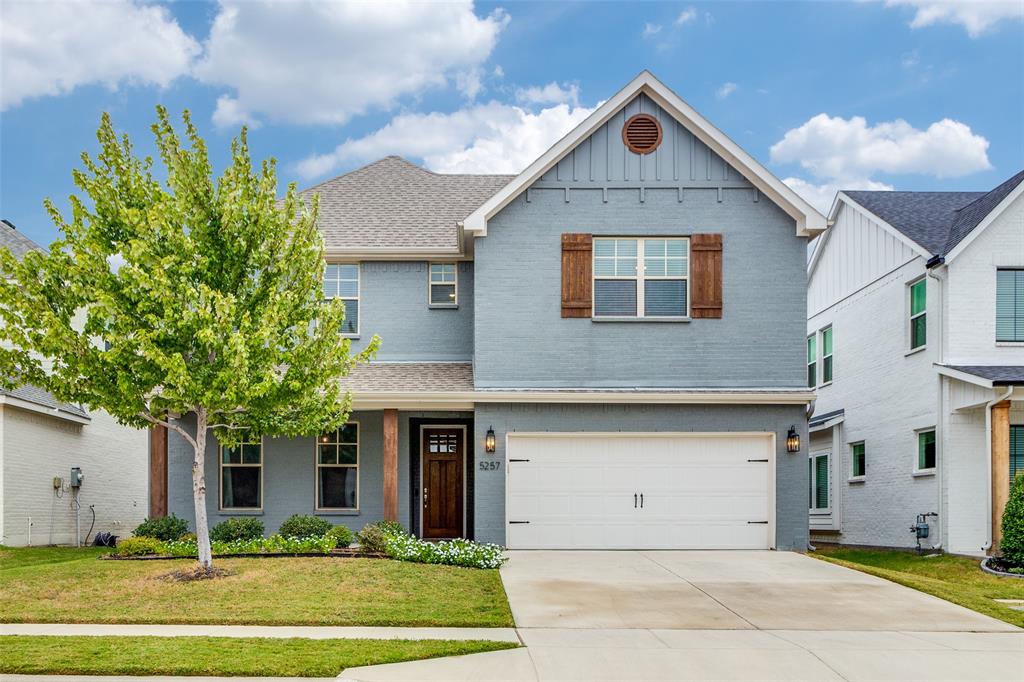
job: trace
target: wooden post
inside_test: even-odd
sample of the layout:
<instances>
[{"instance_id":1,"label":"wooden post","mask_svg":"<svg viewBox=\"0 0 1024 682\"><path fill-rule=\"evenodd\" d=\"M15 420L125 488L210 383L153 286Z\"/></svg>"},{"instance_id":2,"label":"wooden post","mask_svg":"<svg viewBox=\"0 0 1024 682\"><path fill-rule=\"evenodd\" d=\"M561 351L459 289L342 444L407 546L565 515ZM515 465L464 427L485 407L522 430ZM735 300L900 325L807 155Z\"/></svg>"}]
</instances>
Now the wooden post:
<instances>
[{"instance_id":1,"label":"wooden post","mask_svg":"<svg viewBox=\"0 0 1024 682\"><path fill-rule=\"evenodd\" d=\"M391 521L398 521L398 409L385 409L383 419L383 499L384 519Z\"/></svg>"},{"instance_id":2,"label":"wooden post","mask_svg":"<svg viewBox=\"0 0 1024 682\"><path fill-rule=\"evenodd\" d=\"M990 551L993 555L997 554L1002 535L1002 517L1009 495L1010 482L1009 473L1010 438L1010 401L1004 401L992 406L991 423L992 507L992 546Z\"/></svg>"},{"instance_id":3,"label":"wooden post","mask_svg":"<svg viewBox=\"0 0 1024 682\"><path fill-rule=\"evenodd\" d=\"M150 429L149 476L149 518L159 518L167 516L168 508L168 471L167 464L168 446L167 427L158 425Z\"/></svg>"}]
</instances>

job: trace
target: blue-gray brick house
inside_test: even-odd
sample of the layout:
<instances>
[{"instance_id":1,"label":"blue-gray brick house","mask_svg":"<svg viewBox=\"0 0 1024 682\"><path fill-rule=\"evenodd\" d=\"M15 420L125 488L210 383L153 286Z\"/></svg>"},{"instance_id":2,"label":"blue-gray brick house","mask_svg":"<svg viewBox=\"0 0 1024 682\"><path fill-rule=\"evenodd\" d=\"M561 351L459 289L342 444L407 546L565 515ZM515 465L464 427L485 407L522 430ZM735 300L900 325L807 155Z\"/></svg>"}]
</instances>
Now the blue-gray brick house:
<instances>
[{"instance_id":1,"label":"blue-gray brick house","mask_svg":"<svg viewBox=\"0 0 1024 682\"><path fill-rule=\"evenodd\" d=\"M210 520L258 514L270 532L293 513L316 514L357 529L366 523L390 517L424 538L465 537L522 548L805 548L808 537L807 407L813 396L805 384L806 241L825 229L825 218L648 72L643 72L517 176L437 174L392 156L306 190L319 195L327 261L326 294L346 300L348 334L360 345L377 333L384 340L377 360L344 379L355 398L350 424L337 432L300 438L265 438L236 452L223 452L212 441L207 456ZM167 509L191 519L190 453L172 433L167 449ZM786 450L791 430L803 441L797 453Z\"/></svg>"}]
</instances>

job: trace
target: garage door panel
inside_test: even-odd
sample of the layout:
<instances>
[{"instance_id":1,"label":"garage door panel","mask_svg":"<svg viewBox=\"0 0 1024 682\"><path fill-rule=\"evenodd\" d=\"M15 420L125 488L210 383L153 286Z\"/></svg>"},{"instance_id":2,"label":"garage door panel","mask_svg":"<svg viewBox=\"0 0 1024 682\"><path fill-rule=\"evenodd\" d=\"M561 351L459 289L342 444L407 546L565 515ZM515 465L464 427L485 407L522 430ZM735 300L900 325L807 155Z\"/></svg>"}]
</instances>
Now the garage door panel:
<instances>
[{"instance_id":1,"label":"garage door panel","mask_svg":"<svg viewBox=\"0 0 1024 682\"><path fill-rule=\"evenodd\" d=\"M710 548L767 548L771 546L769 480L771 435L640 435L630 436L573 434L569 436L514 436L509 438L508 465L507 520L528 522L509 525L508 543L511 548ZM643 492L643 509L637 499Z\"/></svg>"}]
</instances>

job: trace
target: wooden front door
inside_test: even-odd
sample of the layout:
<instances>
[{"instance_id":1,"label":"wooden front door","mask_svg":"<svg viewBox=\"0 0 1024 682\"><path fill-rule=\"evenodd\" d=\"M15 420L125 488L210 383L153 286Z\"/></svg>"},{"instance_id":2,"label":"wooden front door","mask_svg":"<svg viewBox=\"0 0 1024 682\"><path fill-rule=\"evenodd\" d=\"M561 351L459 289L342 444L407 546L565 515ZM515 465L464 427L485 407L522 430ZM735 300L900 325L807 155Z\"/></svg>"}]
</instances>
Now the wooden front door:
<instances>
[{"instance_id":1,"label":"wooden front door","mask_svg":"<svg viewBox=\"0 0 1024 682\"><path fill-rule=\"evenodd\" d=\"M422 476L423 486L422 495L423 511L422 534L423 538L455 538L464 536L464 444L465 429L449 427L423 428L422 446Z\"/></svg>"}]
</instances>

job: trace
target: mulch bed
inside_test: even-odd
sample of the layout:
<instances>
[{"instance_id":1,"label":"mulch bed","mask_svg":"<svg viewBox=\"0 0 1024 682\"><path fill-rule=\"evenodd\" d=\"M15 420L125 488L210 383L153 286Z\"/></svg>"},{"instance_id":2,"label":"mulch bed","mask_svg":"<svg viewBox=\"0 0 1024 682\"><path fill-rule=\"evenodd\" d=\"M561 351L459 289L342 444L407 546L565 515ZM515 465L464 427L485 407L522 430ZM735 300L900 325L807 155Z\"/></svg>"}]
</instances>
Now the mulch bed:
<instances>
[{"instance_id":1,"label":"mulch bed","mask_svg":"<svg viewBox=\"0 0 1024 682\"><path fill-rule=\"evenodd\" d=\"M320 553L254 553L222 554L214 555L214 559L237 558L281 558L308 557L331 558L370 558L381 559L388 558L387 555L377 552L368 552L353 548L335 549L326 554ZM98 556L102 560L125 561L155 561L178 560L197 560L194 556L149 555L131 556L118 556L109 554Z\"/></svg>"},{"instance_id":2,"label":"mulch bed","mask_svg":"<svg viewBox=\"0 0 1024 682\"><path fill-rule=\"evenodd\" d=\"M1011 566L999 557L989 557L981 562L981 567L985 572L1003 577L1007 577L1024 579L1024 574L1008 572Z\"/></svg>"},{"instance_id":3,"label":"mulch bed","mask_svg":"<svg viewBox=\"0 0 1024 682\"><path fill-rule=\"evenodd\" d=\"M207 568L200 565L197 565L190 569L185 569L158 576L158 579L166 581L185 582L214 579L227 576L232 575L232 572L218 567L211 567Z\"/></svg>"}]
</instances>

